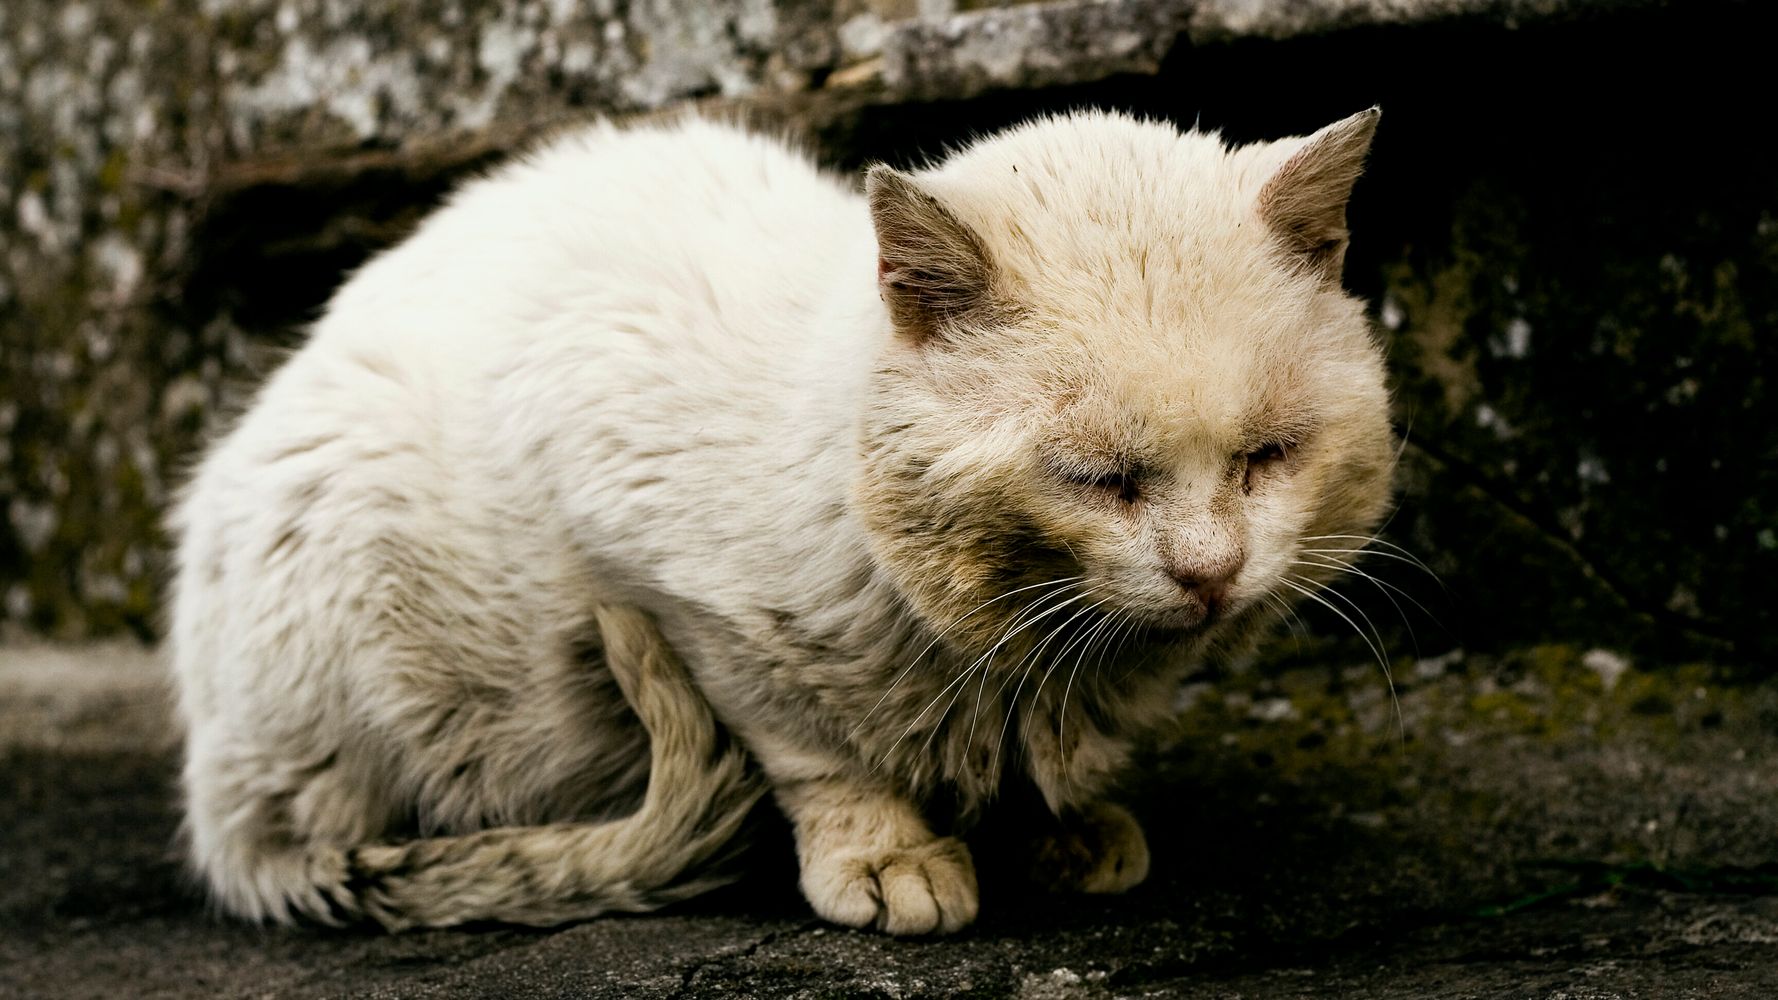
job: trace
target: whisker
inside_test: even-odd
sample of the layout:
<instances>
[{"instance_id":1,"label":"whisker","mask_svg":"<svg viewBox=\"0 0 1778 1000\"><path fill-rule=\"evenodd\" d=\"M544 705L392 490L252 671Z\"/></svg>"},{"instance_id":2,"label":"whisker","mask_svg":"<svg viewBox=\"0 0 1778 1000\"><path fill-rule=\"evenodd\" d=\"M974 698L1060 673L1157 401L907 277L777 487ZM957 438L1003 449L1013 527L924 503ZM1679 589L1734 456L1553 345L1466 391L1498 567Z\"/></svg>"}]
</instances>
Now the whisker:
<instances>
[{"instance_id":1,"label":"whisker","mask_svg":"<svg viewBox=\"0 0 1778 1000\"><path fill-rule=\"evenodd\" d=\"M1360 554L1397 559L1431 575L1436 575L1424 562L1411 554L1387 548L1373 548L1361 542L1355 543L1347 542L1343 548L1314 548L1306 547L1301 551L1319 551ZM1336 540L1304 539L1304 541L1318 541L1331 542Z\"/></svg>"},{"instance_id":2,"label":"whisker","mask_svg":"<svg viewBox=\"0 0 1778 1000\"><path fill-rule=\"evenodd\" d=\"M1332 569L1364 579L1378 589L1396 610L1408 632L1415 649L1415 656L1418 660L1422 655L1413 626L1403 607L1391 591L1410 602L1423 614L1436 625L1443 627L1436 617L1420 602L1405 590L1351 563L1333 556L1317 556L1334 564L1309 562L1302 560L1292 560L1293 564Z\"/></svg>"},{"instance_id":3,"label":"whisker","mask_svg":"<svg viewBox=\"0 0 1778 1000\"><path fill-rule=\"evenodd\" d=\"M1305 537L1299 540L1303 542L1344 541L1360 543L1358 548L1327 550L1350 553L1367 552L1376 555L1388 555L1393 551L1394 557L1413 565L1435 580L1440 579L1434 570L1410 550L1400 545L1375 535L1323 535ZM1365 547L1374 545L1390 551L1379 551Z\"/></svg>"},{"instance_id":4,"label":"whisker","mask_svg":"<svg viewBox=\"0 0 1778 1000\"><path fill-rule=\"evenodd\" d=\"M1397 611L1398 615L1409 634L1416 660L1421 658L1421 652L1411 623L1402 607L1388 591L1383 589L1375 578L1353 567L1344 567L1323 563L1295 559L1290 562L1294 565L1324 570L1334 570L1337 575L1352 575L1366 580L1378 589Z\"/></svg>"},{"instance_id":5,"label":"whisker","mask_svg":"<svg viewBox=\"0 0 1778 1000\"><path fill-rule=\"evenodd\" d=\"M1024 727L1028 730L1038 706L1042 690L1048 679L1060 666L1068 651L1078 644L1082 637L1076 636L1062 647L1049 667L1040 679L1040 683L1034 691L1032 704L1028 712ZM1110 601L1111 597L1107 597L1084 610L1090 611Z\"/></svg>"},{"instance_id":6,"label":"whisker","mask_svg":"<svg viewBox=\"0 0 1778 1000\"><path fill-rule=\"evenodd\" d=\"M1302 638L1308 634L1309 628L1295 610L1294 606L1280 595L1276 598L1289 617L1299 645Z\"/></svg>"},{"instance_id":7,"label":"whisker","mask_svg":"<svg viewBox=\"0 0 1778 1000\"><path fill-rule=\"evenodd\" d=\"M1037 620L1047 616L1057 611L1078 599L1089 595L1083 591L1070 598L1063 600L1021 625L1021 620L1045 600L1054 595L1045 595L1019 616L1015 618L1001 638L994 644L984 656L991 657L997 654L1000 648L1015 635L1023 631L1025 627L1035 624ZM981 690L985 690L985 683L988 675L984 671L981 688L978 692L977 713L978 719L981 700L980 696ZM975 720L972 720L971 742L973 735ZM1062 593L1066 594L1071 588L1065 588Z\"/></svg>"},{"instance_id":8,"label":"whisker","mask_svg":"<svg viewBox=\"0 0 1778 1000\"><path fill-rule=\"evenodd\" d=\"M1034 667L1036 662L1033 658L1034 654L1039 653L1047 644L1048 638L1032 645L1011 668L1007 673L1007 677L1002 682L996 693L996 701L1005 691L1007 686L1011 683L1012 675L1023 667L1029 662ZM1062 627L1066 626L1067 622L1064 622ZM1027 672L1031 668L1026 668Z\"/></svg>"},{"instance_id":9,"label":"whisker","mask_svg":"<svg viewBox=\"0 0 1778 1000\"><path fill-rule=\"evenodd\" d=\"M1087 632L1087 641L1083 644L1070 673L1058 713L1058 724L1057 739L1064 780L1072 783L1067 761L1067 748L1065 737L1066 710L1073 683L1078 675L1086 657L1091 651L1092 643L1102 636L1108 636L1112 624L1118 621L1115 608L1111 614L1106 616ZM1100 651L1102 660L1104 648L1102 645Z\"/></svg>"},{"instance_id":10,"label":"whisker","mask_svg":"<svg viewBox=\"0 0 1778 1000\"><path fill-rule=\"evenodd\" d=\"M962 694L967 688L967 678L972 674L979 672L985 681L988 672L986 663L978 663L964 673L965 683L958 686L950 701L935 720L934 724L922 746L922 753L926 752L932 745L943 726L944 721Z\"/></svg>"},{"instance_id":11,"label":"whisker","mask_svg":"<svg viewBox=\"0 0 1778 1000\"><path fill-rule=\"evenodd\" d=\"M970 664L960 676L965 679L974 674L979 674L981 679L978 689L978 717L979 713L979 696L985 685L993 658L1000 648L1019 631L1010 629L984 653ZM943 722L967 687L967 679L952 696L950 701L936 719L922 748L923 753L930 748L943 726ZM1064 601L1032 618L1028 624L1033 624L1052 613L1064 607L1073 601ZM970 739L966 741L966 746L972 742L977 718L972 718ZM942 690L939 697L943 696Z\"/></svg>"},{"instance_id":12,"label":"whisker","mask_svg":"<svg viewBox=\"0 0 1778 1000\"><path fill-rule=\"evenodd\" d=\"M1139 645L1145 635L1148 626L1144 621L1132 615L1129 624L1124 633L1118 640L1118 645L1111 658L1113 662L1122 657L1126 642L1134 641Z\"/></svg>"},{"instance_id":13,"label":"whisker","mask_svg":"<svg viewBox=\"0 0 1778 1000\"><path fill-rule=\"evenodd\" d=\"M1042 655L1052 641L1074 621L1110 598L1106 598L1094 605L1079 610L1046 636L1040 644L1033 648L1013 669L1017 670L1029 659L1030 665L1024 671L1008 705L1006 718L996 742L995 756L991 766L991 772L998 770L998 758L1013 716L1016 712L1016 705L1023 687L1030 674L1042 661ZM1005 688L1006 681L1002 683L1001 691ZM996 700L1000 697L997 691Z\"/></svg>"},{"instance_id":14,"label":"whisker","mask_svg":"<svg viewBox=\"0 0 1778 1000\"><path fill-rule=\"evenodd\" d=\"M1448 589L1440 578L1423 564L1414 559L1401 556L1391 552L1360 548L1328 549L1306 548L1299 551L1305 554L1364 555L1375 558L1389 559L1405 563L1426 573L1437 584L1448 593Z\"/></svg>"},{"instance_id":15,"label":"whisker","mask_svg":"<svg viewBox=\"0 0 1778 1000\"><path fill-rule=\"evenodd\" d=\"M1074 676L1084 664L1086 657L1092 654L1094 644L1102 638L1108 639L1112 629L1121 621L1115 608L1088 629L1074 642L1064 648L1058 653L1058 657L1066 655L1069 649L1077 650L1076 666L1071 673L1070 688ZM1067 692L1066 688L1063 704L1065 710ZM1100 646L1101 654L1104 647Z\"/></svg>"},{"instance_id":16,"label":"whisker","mask_svg":"<svg viewBox=\"0 0 1778 1000\"><path fill-rule=\"evenodd\" d=\"M907 667L898 674L877 701L847 736L848 742L852 741L900 683L919 663L922 657L966 620L992 604L1017 594L1042 587L1061 585L1080 580L1082 576L1072 576L1018 588L983 602L959 618L936 636L911 659ZM1040 595L1039 600L1050 595Z\"/></svg>"},{"instance_id":17,"label":"whisker","mask_svg":"<svg viewBox=\"0 0 1778 1000\"><path fill-rule=\"evenodd\" d=\"M1408 426L1402 431L1399 442L1391 461L1391 467L1397 465L1409 445L1409 441L1413 427L1413 416L1410 415Z\"/></svg>"},{"instance_id":18,"label":"whisker","mask_svg":"<svg viewBox=\"0 0 1778 1000\"><path fill-rule=\"evenodd\" d=\"M1038 667L1038 662L1033 660L1019 672L1019 682L1013 693L1012 700L1006 704L1006 716L999 734L996 739L994 757L991 763L990 772L997 773L1000 752L1005 742L1007 730L1016 708L1017 697L1030 675ZM996 692L996 704L1005 688L1011 681L1012 671ZM1026 661L1022 658L1020 663L1014 665L1014 671L1019 671Z\"/></svg>"},{"instance_id":19,"label":"whisker","mask_svg":"<svg viewBox=\"0 0 1778 1000\"><path fill-rule=\"evenodd\" d=\"M1319 592L1338 599L1354 612L1369 630L1370 635L1375 636L1377 648L1386 650L1387 644L1380 630L1360 606L1347 595L1329 586L1322 586ZM1293 578L1299 583L1305 585L1312 585L1313 581L1296 574Z\"/></svg>"},{"instance_id":20,"label":"whisker","mask_svg":"<svg viewBox=\"0 0 1778 1000\"><path fill-rule=\"evenodd\" d=\"M1278 620L1287 627L1291 634L1298 657L1302 654L1300 622L1288 603L1278 596L1269 592L1265 592L1260 595L1262 599L1266 601L1268 607L1277 612Z\"/></svg>"},{"instance_id":21,"label":"whisker","mask_svg":"<svg viewBox=\"0 0 1778 1000\"><path fill-rule=\"evenodd\" d=\"M1028 627L1045 617L1088 595L1084 590L1076 596L1063 600L1020 625L1020 621L1038 604L1053 595L1045 595L1014 619L1000 638L970 666L971 673L981 666L981 677L975 711L966 745L972 745L975 731L979 720L981 703L993 658L1008 641ZM928 746L937 733L936 727L928 740ZM1062 593L1066 594L1070 588L1064 588ZM951 706L947 706L945 714L949 712ZM953 696L953 706L957 696ZM959 688L958 697L963 689Z\"/></svg>"},{"instance_id":22,"label":"whisker","mask_svg":"<svg viewBox=\"0 0 1778 1000\"><path fill-rule=\"evenodd\" d=\"M1105 664L1108 654L1114 662L1117 657L1111 652L1113 642L1116 642L1120 651L1129 631L1135 627L1135 617L1127 612L1114 612L1115 625L1112 632L1101 647L1100 652L1095 661L1094 672L1095 682L1102 682Z\"/></svg>"},{"instance_id":23,"label":"whisker","mask_svg":"<svg viewBox=\"0 0 1778 1000\"><path fill-rule=\"evenodd\" d=\"M884 754L872 769L872 774L892 757L894 752L944 696L955 685L960 692L976 668L972 667L960 673L942 688L926 706L908 725L903 732Z\"/></svg>"},{"instance_id":24,"label":"whisker","mask_svg":"<svg viewBox=\"0 0 1778 1000\"><path fill-rule=\"evenodd\" d=\"M1142 620L1137 622L1127 638L1139 648L1146 641L1151 627L1149 622ZM1117 683L1123 683L1137 670L1140 664L1133 664L1118 677ZM1121 657L1123 648L1121 643L1117 655Z\"/></svg>"},{"instance_id":25,"label":"whisker","mask_svg":"<svg viewBox=\"0 0 1778 1000\"><path fill-rule=\"evenodd\" d=\"M1417 558L1412 551L1399 544L1384 538L1377 532L1369 535L1347 534L1332 534L1313 536L1304 536L1300 541L1338 541L1343 540L1354 541L1367 545L1375 545L1396 551L1406 556Z\"/></svg>"},{"instance_id":26,"label":"whisker","mask_svg":"<svg viewBox=\"0 0 1778 1000\"><path fill-rule=\"evenodd\" d=\"M1146 640L1150 626L1146 621L1138 621L1127 637L1135 643L1138 647ZM1119 677L1117 683L1121 683L1134 673L1137 667L1133 665ZM1116 657L1121 657L1123 647L1121 643Z\"/></svg>"},{"instance_id":27,"label":"whisker","mask_svg":"<svg viewBox=\"0 0 1778 1000\"><path fill-rule=\"evenodd\" d=\"M992 672L992 669L984 669L981 673L979 682L976 701L973 709L970 729L965 741L965 747L973 747L975 734L980 719L986 684Z\"/></svg>"},{"instance_id":28,"label":"whisker","mask_svg":"<svg viewBox=\"0 0 1778 1000\"><path fill-rule=\"evenodd\" d=\"M957 687L957 693L936 722L931 736L935 736L944 716L955 703L956 698L967 684L967 680L977 669L984 669L984 658L979 658L943 687L938 693L909 724L872 768L872 773L884 765L895 751L953 686ZM1067 606L1090 595L1083 593L1060 602L1038 615L1034 616L1004 637L1001 642ZM1054 595L1046 594L1040 601Z\"/></svg>"},{"instance_id":29,"label":"whisker","mask_svg":"<svg viewBox=\"0 0 1778 1000\"><path fill-rule=\"evenodd\" d=\"M1351 626L1361 637L1377 658L1385 676L1391 699L1397 717L1401 743L1405 746L1405 720L1402 714L1399 700L1392 676L1392 672L1382 651L1353 619L1318 594L1288 579L1280 578L1279 582L1327 608Z\"/></svg>"},{"instance_id":30,"label":"whisker","mask_svg":"<svg viewBox=\"0 0 1778 1000\"><path fill-rule=\"evenodd\" d=\"M1334 550L1305 550L1305 554L1316 555L1337 564L1345 571L1369 580L1381 588L1385 588L1414 604L1419 611L1435 624L1444 627L1424 604L1420 602L1407 590L1381 577L1377 576L1350 562L1325 553ZM1369 553L1376 556L1384 553Z\"/></svg>"}]
</instances>

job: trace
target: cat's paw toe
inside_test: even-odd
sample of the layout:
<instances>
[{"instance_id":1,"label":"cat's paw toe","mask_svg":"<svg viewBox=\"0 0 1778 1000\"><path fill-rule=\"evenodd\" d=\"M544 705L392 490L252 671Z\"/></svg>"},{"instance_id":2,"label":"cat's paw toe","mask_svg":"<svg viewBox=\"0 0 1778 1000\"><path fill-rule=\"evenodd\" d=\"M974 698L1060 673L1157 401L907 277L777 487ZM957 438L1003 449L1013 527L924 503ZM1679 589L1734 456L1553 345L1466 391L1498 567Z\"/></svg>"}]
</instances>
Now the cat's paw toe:
<instances>
[{"instance_id":1,"label":"cat's paw toe","mask_svg":"<svg viewBox=\"0 0 1778 1000\"><path fill-rule=\"evenodd\" d=\"M818 915L846 926L873 927L891 934L908 935L955 932L974 920L978 906L975 872L967 847L955 838L941 838L913 847L870 852L839 854L804 871L804 891Z\"/></svg>"},{"instance_id":2,"label":"cat's paw toe","mask_svg":"<svg viewBox=\"0 0 1778 1000\"><path fill-rule=\"evenodd\" d=\"M1033 875L1057 889L1096 894L1122 893L1141 883L1148 874L1150 858L1145 836L1137 820L1122 807L1107 803L1096 803L1065 819L1061 827L1045 836L1034 846Z\"/></svg>"}]
</instances>

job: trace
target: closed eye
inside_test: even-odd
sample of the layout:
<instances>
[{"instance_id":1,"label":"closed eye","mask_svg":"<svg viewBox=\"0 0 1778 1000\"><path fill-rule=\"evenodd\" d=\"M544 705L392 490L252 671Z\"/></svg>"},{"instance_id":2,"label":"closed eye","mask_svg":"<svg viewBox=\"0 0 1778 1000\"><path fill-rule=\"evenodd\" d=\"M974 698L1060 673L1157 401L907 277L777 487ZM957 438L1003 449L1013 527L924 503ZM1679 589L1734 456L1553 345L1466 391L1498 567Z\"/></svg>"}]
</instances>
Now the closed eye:
<instances>
[{"instance_id":1,"label":"closed eye","mask_svg":"<svg viewBox=\"0 0 1778 1000\"><path fill-rule=\"evenodd\" d=\"M1239 458L1244 461L1245 471L1243 486L1244 492L1251 493L1256 483L1271 474L1282 471L1288 471L1293 446L1282 441L1263 446L1247 453Z\"/></svg>"},{"instance_id":2,"label":"closed eye","mask_svg":"<svg viewBox=\"0 0 1778 1000\"><path fill-rule=\"evenodd\" d=\"M1274 443L1249 453L1247 459L1250 466L1257 464L1261 465L1272 462L1283 461L1288 457L1288 446L1282 443Z\"/></svg>"},{"instance_id":3,"label":"closed eye","mask_svg":"<svg viewBox=\"0 0 1778 1000\"><path fill-rule=\"evenodd\" d=\"M1110 471L1101 473L1081 475L1072 473L1066 477L1071 483L1115 498L1125 504L1133 504L1140 498L1141 492L1136 476L1126 471Z\"/></svg>"}]
</instances>

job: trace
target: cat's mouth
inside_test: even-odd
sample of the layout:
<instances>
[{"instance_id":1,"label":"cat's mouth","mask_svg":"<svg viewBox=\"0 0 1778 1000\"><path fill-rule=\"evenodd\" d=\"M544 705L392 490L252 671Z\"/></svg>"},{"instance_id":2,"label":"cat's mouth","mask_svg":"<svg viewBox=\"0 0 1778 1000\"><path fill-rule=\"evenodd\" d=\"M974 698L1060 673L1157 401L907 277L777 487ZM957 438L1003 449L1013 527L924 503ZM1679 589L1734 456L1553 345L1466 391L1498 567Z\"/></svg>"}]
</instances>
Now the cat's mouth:
<instances>
[{"instance_id":1,"label":"cat's mouth","mask_svg":"<svg viewBox=\"0 0 1778 1000\"><path fill-rule=\"evenodd\" d=\"M1159 608L1132 609L1130 615L1142 622L1149 634L1184 639L1202 635L1242 615L1250 602L1232 600L1225 597L1207 602L1192 594L1179 602Z\"/></svg>"},{"instance_id":2,"label":"cat's mouth","mask_svg":"<svg viewBox=\"0 0 1778 1000\"><path fill-rule=\"evenodd\" d=\"M1194 607L1181 607L1150 614L1147 624L1151 632L1185 637L1206 631L1218 623L1223 615L1218 611L1200 606Z\"/></svg>"}]
</instances>

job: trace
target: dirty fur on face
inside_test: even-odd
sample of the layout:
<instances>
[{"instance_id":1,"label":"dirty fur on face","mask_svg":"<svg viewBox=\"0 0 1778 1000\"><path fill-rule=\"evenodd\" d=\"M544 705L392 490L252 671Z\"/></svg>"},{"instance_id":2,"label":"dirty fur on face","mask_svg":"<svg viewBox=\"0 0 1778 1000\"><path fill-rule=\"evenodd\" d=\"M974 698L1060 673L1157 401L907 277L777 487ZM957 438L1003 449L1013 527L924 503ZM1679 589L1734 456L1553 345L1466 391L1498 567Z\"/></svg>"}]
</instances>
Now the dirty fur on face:
<instances>
[{"instance_id":1,"label":"dirty fur on face","mask_svg":"<svg viewBox=\"0 0 1778 1000\"><path fill-rule=\"evenodd\" d=\"M959 833L999 801L1040 802L1031 855L1064 888L1117 893L1142 880L1150 859L1140 826L1106 796L1138 741L1166 718L1179 677L1196 662L1257 639L1261 614L1327 575L1299 558L1317 539L1366 537L1387 504L1392 450L1382 363L1360 303L1339 288L1346 206L1378 117L1373 109L1306 136L1232 149L1214 135L1099 112L1041 119L978 142L926 170L871 169L862 196L778 141L697 119L628 130L603 125L571 133L463 188L409 239L354 274L243 418L208 451L177 510L178 574L170 643L185 730L186 840L192 864L223 909L248 919L438 927L485 920L540 925L673 903L731 878L745 816L768 793L793 824L805 896L824 919L899 933L953 932L977 914L975 868Z\"/></svg>"}]
</instances>

